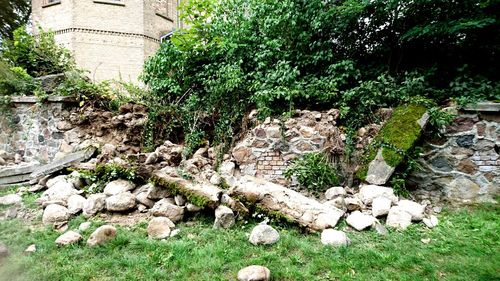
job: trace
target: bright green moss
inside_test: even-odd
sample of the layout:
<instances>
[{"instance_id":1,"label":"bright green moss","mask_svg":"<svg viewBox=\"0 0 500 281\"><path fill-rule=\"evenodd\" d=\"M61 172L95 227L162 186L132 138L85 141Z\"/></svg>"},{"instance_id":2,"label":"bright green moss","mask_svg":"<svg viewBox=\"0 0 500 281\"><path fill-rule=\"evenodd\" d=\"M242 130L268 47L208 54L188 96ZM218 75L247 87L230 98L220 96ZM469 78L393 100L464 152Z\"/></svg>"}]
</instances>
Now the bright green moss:
<instances>
[{"instance_id":1,"label":"bright green moss","mask_svg":"<svg viewBox=\"0 0 500 281\"><path fill-rule=\"evenodd\" d=\"M396 167L404 158L404 156L400 153L390 148L383 148L382 151L382 155L384 159L384 160L388 165L392 167Z\"/></svg>"},{"instance_id":2,"label":"bright green moss","mask_svg":"<svg viewBox=\"0 0 500 281\"><path fill-rule=\"evenodd\" d=\"M358 170L357 175L361 180L365 180L366 178L369 163L376 157L378 149L383 146L382 155L386 163L391 166L395 167L402 162L406 154L413 146L420 136L422 130L417 121L423 116L427 109L424 106L411 104L409 105L403 105L396 108L391 117L383 127L373 142L368 148L363 159L361 168Z\"/></svg>"},{"instance_id":3,"label":"bright green moss","mask_svg":"<svg viewBox=\"0 0 500 281\"><path fill-rule=\"evenodd\" d=\"M155 175L151 175L150 182L156 186L159 186L165 188L174 195L178 195L179 194L185 196L187 201L199 207L203 208L207 207L210 202L210 200L202 196L196 194L188 190L178 183L166 180Z\"/></svg>"},{"instance_id":4,"label":"bright green moss","mask_svg":"<svg viewBox=\"0 0 500 281\"><path fill-rule=\"evenodd\" d=\"M377 137L377 140L381 141L386 144L390 145L404 152L410 149L419 137L421 132L421 128L417 121L421 118L426 111L426 108L420 105L404 105L406 106L401 106L395 109L392 116L384 126Z\"/></svg>"},{"instance_id":5,"label":"bright green moss","mask_svg":"<svg viewBox=\"0 0 500 281\"><path fill-rule=\"evenodd\" d=\"M260 204L255 204L254 207L253 213L260 213L264 214L270 218L270 219L279 224L286 225L295 226L299 226L296 221L289 217L283 214L278 211L269 210Z\"/></svg>"}]
</instances>

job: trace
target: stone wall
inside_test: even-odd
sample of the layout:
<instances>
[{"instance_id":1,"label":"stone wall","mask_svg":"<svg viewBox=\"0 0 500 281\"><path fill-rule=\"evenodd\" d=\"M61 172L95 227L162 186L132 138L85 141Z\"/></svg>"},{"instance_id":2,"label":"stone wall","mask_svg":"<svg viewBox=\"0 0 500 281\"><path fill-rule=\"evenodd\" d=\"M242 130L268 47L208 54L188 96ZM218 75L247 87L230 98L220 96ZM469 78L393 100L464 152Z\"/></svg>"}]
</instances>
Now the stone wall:
<instances>
[{"instance_id":1,"label":"stone wall","mask_svg":"<svg viewBox=\"0 0 500 281\"><path fill-rule=\"evenodd\" d=\"M471 108L461 111L458 116L451 125L447 127L443 139L436 141L427 141L424 146L424 155L419 161L423 169L414 173L410 179L410 183L415 189L412 194L420 199L427 199L431 201L449 201L453 203L465 203L494 202L495 196L500 194L500 117L498 105L491 104L487 107L481 106L477 109Z\"/></svg>"},{"instance_id":2,"label":"stone wall","mask_svg":"<svg viewBox=\"0 0 500 281\"><path fill-rule=\"evenodd\" d=\"M445 131L442 139L435 141L424 138L424 154L419 160L422 170L413 173L407 182L414 197L421 200L440 201L447 201L457 203L494 202L495 196L500 194L500 117L498 104L486 107L472 108L463 111ZM257 122L252 115L248 116L255 126L236 145L232 151L232 155L242 174L260 177L279 183L288 185L293 183L287 182L283 175L292 160L309 152L324 151L337 156L337 163L348 185L352 184L351 172L355 171L360 155L381 129L381 124L371 124L359 130L355 142L356 151L347 158L344 152L345 138L343 131L337 126L338 110L333 110L321 112L304 110L298 110L291 118L283 122L276 119ZM391 111L383 110L377 113L381 120L387 120Z\"/></svg>"},{"instance_id":3,"label":"stone wall","mask_svg":"<svg viewBox=\"0 0 500 281\"><path fill-rule=\"evenodd\" d=\"M64 140L64 132L60 129L59 124L65 117L69 117L70 111L75 107L75 100L73 99L58 97L50 97L46 103L42 104L37 103L36 97L12 97L12 106L9 112L3 112L0 116L0 150L3 150L10 154L19 154L26 162L37 161L46 163L58 153L60 147Z\"/></svg>"},{"instance_id":4,"label":"stone wall","mask_svg":"<svg viewBox=\"0 0 500 281\"><path fill-rule=\"evenodd\" d=\"M235 147L232 151L232 155L242 174L260 177L282 184L288 184L283 174L292 160L302 156L307 153L323 151L336 157L338 163L347 164L344 160L345 135L337 126L339 112L336 108L328 111L321 111L297 110L293 116L284 122L277 119L272 120L268 118L263 122L259 122L255 119L254 114L250 114L249 119L256 125ZM372 124L359 130L356 146L359 152L376 134L381 127L376 124ZM342 167L345 173L346 167Z\"/></svg>"},{"instance_id":5,"label":"stone wall","mask_svg":"<svg viewBox=\"0 0 500 281\"><path fill-rule=\"evenodd\" d=\"M99 147L105 144L111 144L116 148L116 153L137 153L141 150L143 126L147 120L147 111L145 107L140 105L127 104L121 107L118 113L108 111L91 107L80 108L75 99L67 97L51 97L44 103L39 103L36 97L12 97L12 104L10 109L0 116L0 151L5 151L8 159L14 162L34 162L47 163L54 159L87 146L92 145Z\"/></svg>"}]
</instances>

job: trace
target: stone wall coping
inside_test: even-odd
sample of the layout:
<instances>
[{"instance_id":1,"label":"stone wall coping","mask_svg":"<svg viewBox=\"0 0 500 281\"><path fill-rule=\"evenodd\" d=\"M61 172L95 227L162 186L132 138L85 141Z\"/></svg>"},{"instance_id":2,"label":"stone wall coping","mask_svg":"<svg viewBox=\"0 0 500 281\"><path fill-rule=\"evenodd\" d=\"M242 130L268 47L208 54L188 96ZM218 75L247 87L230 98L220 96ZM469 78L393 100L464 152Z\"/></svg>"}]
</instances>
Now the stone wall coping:
<instances>
[{"instance_id":1,"label":"stone wall coping","mask_svg":"<svg viewBox=\"0 0 500 281\"><path fill-rule=\"evenodd\" d=\"M470 104L465 106L461 108L461 110L466 111L485 112L500 112L500 103L496 102L480 102L476 104Z\"/></svg>"},{"instance_id":2,"label":"stone wall coping","mask_svg":"<svg viewBox=\"0 0 500 281\"><path fill-rule=\"evenodd\" d=\"M76 97L72 96L49 96L46 100L47 102L60 103L77 103L78 101ZM35 103L40 102L39 98L35 96L11 96L11 102L14 103Z\"/></svg>"}]
</instances>

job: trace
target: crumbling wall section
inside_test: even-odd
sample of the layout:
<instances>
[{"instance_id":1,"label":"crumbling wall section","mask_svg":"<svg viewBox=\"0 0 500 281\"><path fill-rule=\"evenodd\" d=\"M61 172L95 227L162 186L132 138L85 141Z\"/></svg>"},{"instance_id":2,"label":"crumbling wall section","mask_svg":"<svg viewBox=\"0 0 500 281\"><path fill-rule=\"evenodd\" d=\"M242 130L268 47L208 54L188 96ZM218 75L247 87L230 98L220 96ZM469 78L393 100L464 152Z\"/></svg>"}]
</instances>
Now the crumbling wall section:
<instances>
[{"instance_id":1,"label":"crumbling wall section","mask_svg":"<svg viewBox=\"0 0 500 281\"><path fill-rule=\"evenodd\" d=\"M284 173L291 161L307 153L323 151L337 158L337 162L345 164L345 145L346 138L345 134L337 125L340 110L333 109L326 111L296 110L292 117L284 121L268 118L263 123L256 120L253 113L248 118L255 123L255 127L238 143L232 151L232 155L242 174L259 177L281 184L287 184ZM362 151L365 146L372 140L380 128L378 124L372 124L359 130L355 145L358 152ZM355 158L355 154L350 156Z\"/></svg>"},{"instance_id":2,"label":"crumbling wall section","mask_svg":"<svg viewBox=\"0 0 500 281\"><path fill-rule=\"evenodd\" d=\"M414 187L413 195L420 199L427 199L432 202L441 201L448 201L454 203L469 203L494 202L496 196L500 195L500 104L491 104L487 107L481 107L481 103L478 107L474 107L461 111L452 124L446 128L443 139L439 141L427 140L424 146L424 155L419 160L422 169L413 173L409 180L409 184Z\"/></svg>"},{"instance_id":3,"label":"crumbling wall section","mask_svg":"<svg viewBox=\"0 0 500 281\"><path fill-rule=\"evenodd\" d=\"M42 102L32 95L23 97L11 97L10 108L4 108L0 116L0 146L1 156L0 165L11 164L23 162L34 162L47 163L66 154L91 145L99 147L105 144L114 144L118 153L138 153L141 149L144 125L147 121L147 110L144 106L131 104L123 105L117 113L89 106L80 108L76 99L69 97L58 97L52 96Z\"/></svg>"}]
</instances>

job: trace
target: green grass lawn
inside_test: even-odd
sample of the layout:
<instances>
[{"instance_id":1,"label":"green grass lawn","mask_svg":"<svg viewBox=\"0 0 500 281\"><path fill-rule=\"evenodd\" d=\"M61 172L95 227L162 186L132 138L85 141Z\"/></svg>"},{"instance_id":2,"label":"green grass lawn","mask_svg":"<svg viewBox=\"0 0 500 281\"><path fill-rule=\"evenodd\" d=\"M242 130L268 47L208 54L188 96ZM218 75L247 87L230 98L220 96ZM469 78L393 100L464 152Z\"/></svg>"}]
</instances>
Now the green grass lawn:
<instances>
[{"instance_id":1,"label":"green grass lawn","mask_svg":"<svg viewBox=\"0 0 500 281\"><path fill-rule=\"evenodd\" d=\"M235 280L239 269L252 264L266 265L271 271L273 280L496 280L500 280L500 208L494 204L443 212L440 216L440 225L431 231L420 225L414 225L404 232L392 232L386 237L379 236L374 231L348 232L353 244L345 249L322 246L318 234L303 234L295 228L278 228L282 237L277 244L270 246L253 246L247 240L247 236L255 223L241 225L225 231L212 229L212 217L200 216L187 223L179 223L180 234L165 241L155 241L147 238L145 222L130 228L118 228L118 238L103 247L87 248L84 241L78 245L59 248L53 243L59 234L49 229L30 230L17 220L0 222L0 240L10 248L11 256L0 268L0 280ZM23 254L24 249L31 244L36 244L37 252L30 255ZM92 228L82 234L86 238L103 222L93 221ZM70 222L70 229L76 228L85 219L78 217ZM431 243L423 244L421 239L429 238ZM339 228L346 227L343 222Z\"/></svg>"}]
</instances>

